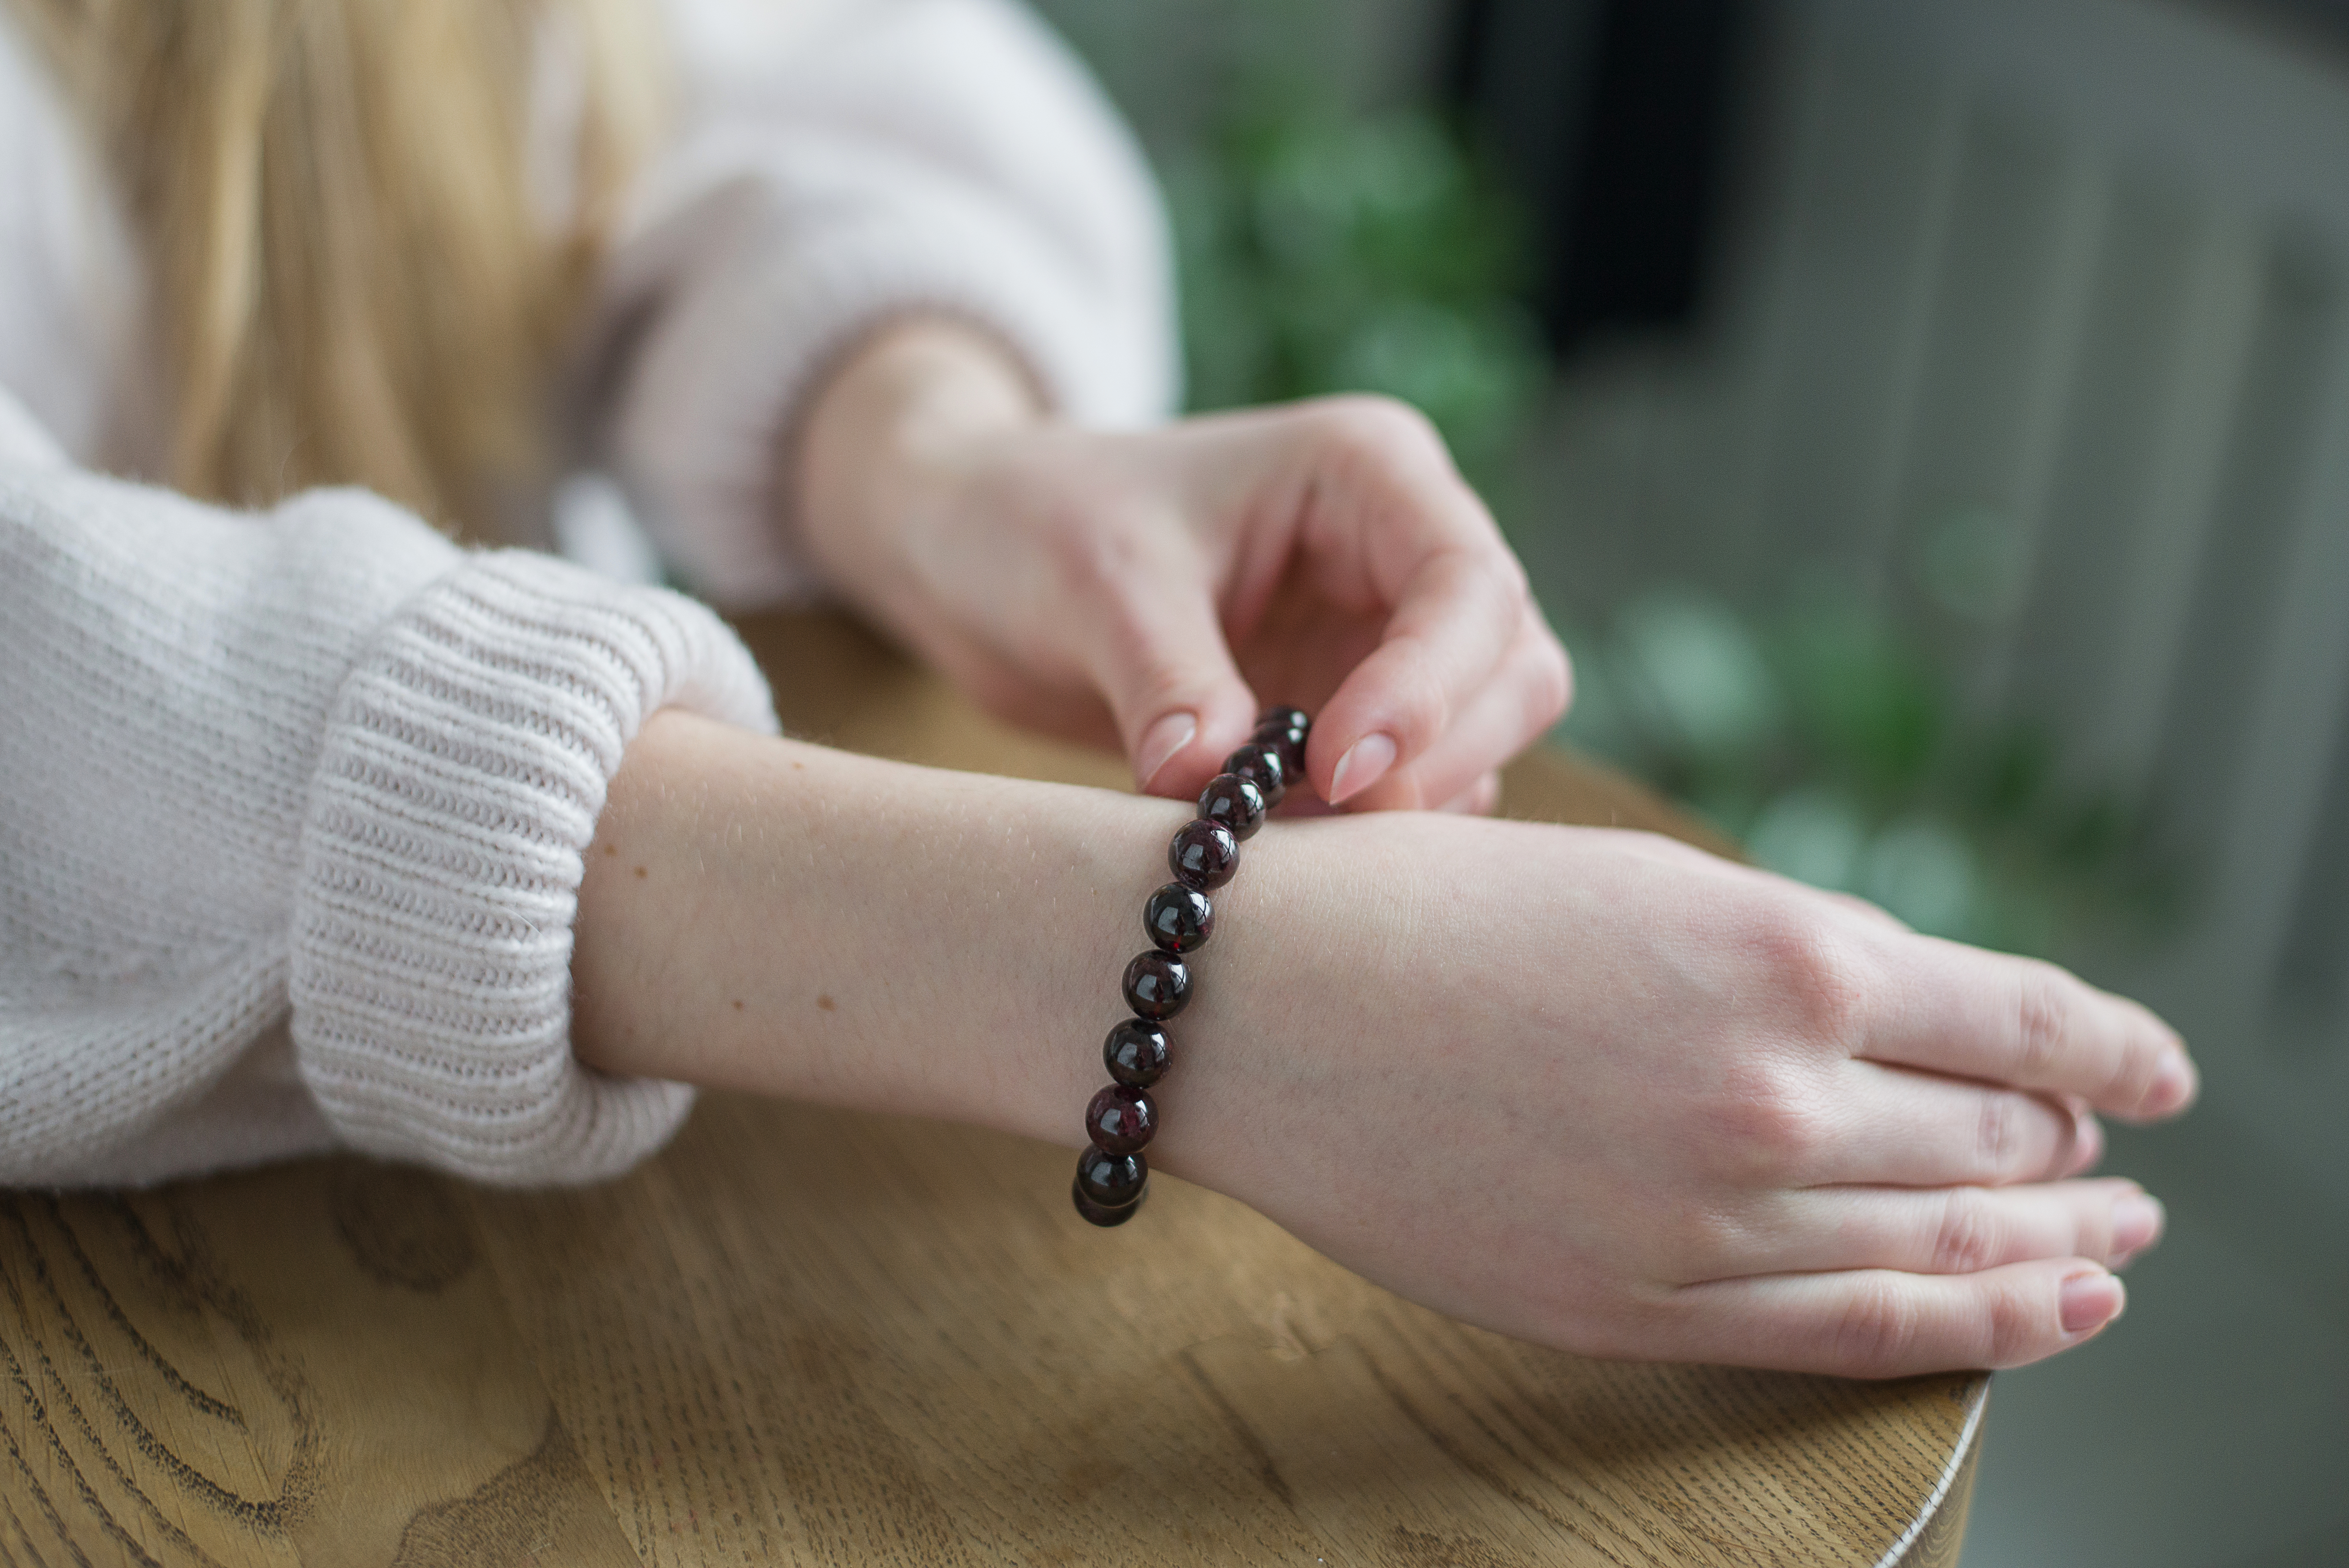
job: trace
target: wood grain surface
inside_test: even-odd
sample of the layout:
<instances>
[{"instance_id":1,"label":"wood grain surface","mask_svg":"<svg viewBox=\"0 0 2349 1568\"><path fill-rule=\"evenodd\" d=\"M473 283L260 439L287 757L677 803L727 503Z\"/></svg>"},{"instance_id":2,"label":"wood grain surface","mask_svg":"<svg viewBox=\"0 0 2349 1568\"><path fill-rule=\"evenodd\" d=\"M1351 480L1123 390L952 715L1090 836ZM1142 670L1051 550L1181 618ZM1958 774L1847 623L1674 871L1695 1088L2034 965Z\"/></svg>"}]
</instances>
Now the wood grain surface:
<instances>
[{"instance_id":1,"label":"wood grain surface","mask_svg":"<svg viewBox=\"0 0 2349 1568\"><path fill-rule=\"evenodd\" d=\"M1146 1223L1097 1233L1068 1210L1064 1150L972 1130L712 1095L669 1149L623 1181L584 1191L507 1194L354 1159L311 1161L141 1192L0 1199L0 1564L1302 1563L1486 1568L1523 1564L1954 1564L1961 1540L1989 1378L1965 1374L1878 1385L1725 1369L1591 1363L1461 1326L1363 1283L1224 1197L1162 1177ZM798 616L747 624L793 731L911 759L1120 785L1116 761L1009 735L843 622ZM1506 804L1515 814L1693 831L1632 786L1585 765L1544 756L1510 770Z\"/></svg>"}]
</instances>

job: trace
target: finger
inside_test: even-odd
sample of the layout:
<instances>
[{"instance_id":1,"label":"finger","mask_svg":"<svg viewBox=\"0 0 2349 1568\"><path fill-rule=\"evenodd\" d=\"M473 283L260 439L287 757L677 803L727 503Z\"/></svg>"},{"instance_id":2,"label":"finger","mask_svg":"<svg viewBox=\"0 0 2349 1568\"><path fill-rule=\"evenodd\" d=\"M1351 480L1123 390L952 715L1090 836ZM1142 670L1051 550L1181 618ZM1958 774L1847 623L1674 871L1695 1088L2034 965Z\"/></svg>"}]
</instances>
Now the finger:
<instances>
[{"instance_id":1,"label":"finger","mask_svg":"<svg viewBox=\"0 0 2349 1568\"><path fill-rule=\"evenodd\" d=\"M1528 598L1523 571L1475 493L1461 478L1431 424L1409 407L1384 399L1337 398L1297 410L1312 438L1299 449L1309 453L1299 542L1326 594L1384 617L1379 646L1353 668L1320 708L1308 753L1308 773L1317 791L1335 802L1360 792L1393 768L1407 766L1444 733L1509 651Z\"/></svg>"},{"instance_id":2,"label":"finger","mask_svg":"<svg viewBox=\"0 0 2349 1568\"><path fill-rule=\"evenodd\" d=\"M1972 1186L1924 1189L1847 1186L1778 1194L1765 1218L1743 1227L1723 1262L1723 1276L1748 1269L1782 1273L1877 1268L1920 1274L1968 1274L2037 1259L2085 1257L2116 1269L2158 1242L2166 1223L2162 1206L2130 1181L2107 1178L1992 1189Z\"/></svg>"},{"instance_id":3,"label":"finger","mask_svg":"<svg viewBox=\"0 0 2349 1568\"><path fill-rule=\"evenodd\" d=\"M1437 809L1456 814L1490 815L1498 806L1501 791L1501 781L1497 772L1488 772Z\"/></svg>"},{"instance_id":4,"label":"finger","mask_svg":"<svg viewBox=\"0 0 2349 1568\"><path fill-rule=\"evenodd\" d=\"M1935 1187L1958 1183L2001 1184L2056 1179L2076 1168L2084 1126L2070 1107L2039 1095L1857 1059L1839 1065L1827 1126L1813 1146L1818 1150L1794 1177L1805 1185L1856 1183Z\"/></svg>"},{"instance_id":5,"label":"finger","mask_svg":"<svg viewBox=\"0 0 2349 1568\"><path fill-rule=\"evenodd\" d=\"M2095 989L2051 964L1984 952L1940 939L1917 937L1884 948L1891 972L1868 1022L1861 1056L2025 1088L2079 1095L2097 1109L2135 1119L2175 1114L2191 1102L2199 1085L2195 1070L2177 1033L2139 1004Z\"/></svg>"},{"instance_id":6,"label":"finger","mask_svg":"<svg viewBox=\"0 0 2349 1568\"><path fill-rule=\"evenodd\" d=\"M2096 1168L2106 1150L2106 1141L2100 1121L2085 1100L2076 1096L2060 1096L2056 1099L2075 1119L2076 1130L2075 1137L2075 1157L2069 1167L2059 1174L2068 1177L2082 1175Z\"/></svg>"},{"instance_id":7,"label":"finger","mask_svg":"<svg viewBox=\"0 0 2349 1568\"><path fill-rule=\"evenodd\" d=\"M1176 560L1125 562L1123 570L1105 570L1086 597L1094 612L1075 629L1078 662L1106 699L1139 788L1147 793L1177 798L1195 796L1254 727L1257 705L1224 637L1210 585L1202 573Z\"/></svg>"},{"instance_id":8,"label":"finger","mask_svg":"<svg viewBox=\"0 0 2349 1568\"><path fill-rule=\"evenodd\" d=\"M1684 1322L1676 1357L1861 1377L1891 1377L1963 1369L2012 1367L2032 1363L2084 1342L2121 1315L2127 1296L2119 1280L2091 1259L2075 1257L2030 1260L1968 1274L1930 1274L1881 1270L1776 1274L1683 1286L1671 1301Z\"/></svg>"},{"instance_id":9,"label":"finger","mask_svg":"<svg viewBox=\"0 0 2349 1568\"><path fill-rule=\"evenodd\" d=\"M1405 809L1450 801L1483 775L1496 769L1552 726L1565 710L1570 690L1570 670L1564 651L1529 600L1523 609L1519 631L1506 656L1441 736L1411 763L1394 768L1373 785L1352 793L1348 803L1354 810Z\"/></svg>"},{"instance_id":10,"label":"finger","mask_svg":"<svg viewBox=\"0 0 2349 1568\"><path fill-rule=\"evenodd\" d=\"M1341 803L1376 783L1394 767L1410 765L1441 738L1495 674L1510 644L1522 610L1522 585L1508 570L1479 552L1445 549L1428 557L1410 579L1375 650L1346 677L1317 719L1307 758L1309 776L1333 803Z\"/></svg>"}]
</instances>

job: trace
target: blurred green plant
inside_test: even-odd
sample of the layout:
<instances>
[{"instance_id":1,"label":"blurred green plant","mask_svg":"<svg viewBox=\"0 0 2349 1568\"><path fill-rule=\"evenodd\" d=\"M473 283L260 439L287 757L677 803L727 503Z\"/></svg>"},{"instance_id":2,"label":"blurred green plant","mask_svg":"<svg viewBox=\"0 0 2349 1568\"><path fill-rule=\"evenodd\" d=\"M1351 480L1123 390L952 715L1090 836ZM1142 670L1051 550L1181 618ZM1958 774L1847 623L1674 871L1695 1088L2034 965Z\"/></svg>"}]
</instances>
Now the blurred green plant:
<instances>
[{"instance_id":1,"label":"blurred green plant","mask_svg":"<svg viewBox=\"0 0 2349 1568\"><path fill-rule=\"evenodd\" d=\"M1775 616L1749 620L1717 600L1685 589L1653 593L1625 605L1598 645L1578 650L1579 696L1564 732L1690 805L1743 842L1758 864L1815 885L1860 894L1927 933L2042 956L2066 952L2084 938L2147 940L2168 929L2179 913L2183 880L2155 841L2149 818L2111 792L2067 784L2051 735L2032 724L1977 718L1959 702L1948 674L1858 595L1814 589Z\"/></svg>"},{"instance_id":2,"label":"blurred green plant","mask_svg":"<svg viewBox=\"0 0 2349 1568\"><path fill-rule=\"evenodd\" d=\"M2052 737L2027 725L1975 719L1958 700L1946 668L1854 593L1808 593L1777 616L1751 620L1694 590L1668 590L1626 604L1598 645L1577 649L1580 696L1563 731L1711 819L1774 871L1874 900L1920 930L2025 953L2057 954L2083 936L2154 935L2176 919L2181 880L2157 850L2147 821L2112 794L2069 786ZM1218 33L1226 47L1206 122L1158 150L1178 245L1190 406L1203 411L1344 391L1382 392L1419 407L1444 435L1464 471L1509 519L1505 490L1556 368L1521 293L1529 274L1528 227L1510 194L1455 123L1425 108L1349 111L1311 41L1330 37L1335 15L1314 0L1265 0ZM2011 614L2024 583L2006 519L1978 508L1951 514L1917 563L1918 592L1955 629Z\"/></svg>"},{"instance_id":3,"label":"blurred green plant","mask_svg":"<svg viewBox=\"0 0 2349 1568\"><path fill-rule=\"evenodd\" d=\"M1167 158L1164 171L1179 251L1191 405L1203 411L1347 390L1385 393L1413 404L1431 418L1472 480L1488 487L1518 445L1552 368L1538 329L1516 293L1526 270L1525 232L1501 186L1484 171L1458 130L1423 108L1350 115L1325 86L1258 69L1245 74L1201 144Z\"/></svg>"}]
</instances>

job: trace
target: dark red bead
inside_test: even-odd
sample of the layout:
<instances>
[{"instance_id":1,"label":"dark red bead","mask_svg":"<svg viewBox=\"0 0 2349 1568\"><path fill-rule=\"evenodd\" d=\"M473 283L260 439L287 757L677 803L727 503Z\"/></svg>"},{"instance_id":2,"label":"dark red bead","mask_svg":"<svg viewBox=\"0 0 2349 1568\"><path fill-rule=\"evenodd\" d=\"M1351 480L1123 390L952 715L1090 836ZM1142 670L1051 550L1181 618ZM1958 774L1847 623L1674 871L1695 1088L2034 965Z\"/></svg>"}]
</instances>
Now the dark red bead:
<instances>
[{"instance_id":1,"label":"dark red bead","mask_svg":"<svg viewBox=\"0 0 2349 1568\"><path fill-rule=\"evenodd\" d=\"M1252 740L1231 754L1224 762L1223 771L1237 775L1256 784L1268 810L1277 808L1284 797L1286 774L1279 752L1273 745Z\"/></svg>"},{"instance_id":2,"label":"dark red bead","mask_svg":"<svg viewBox=\"0 0 2349 1568\"><path fill-rule=\"evenodd\" d=\"M1237 775L1226 773L1212 778L1198 799L1198 819L1223 824L1236 839L1244 841L1256 833L1265 816L1266 805L1261 792L1254 783Z\"/></svg>"},{"instance_id":3,"label":"dark red bead","mask_svg":"<svg viewBox=\"0 0 2349 1568\"><path fill-rule=\"evenodd\" d=\"M1120 1083L1144 1088L1160 1080L1171 1064L1171 1040L1164 1029L1139 1017L1123 1020L1110 1031L1103 1047L1103 1060L1112 1078Z\"/></svg>"},{"instance_id":4,"label":"dark red bead","mask_svg":"<svg viewBox=\"0 0 2349 1568\"><path fill-rule=\"evenodd\" d=\"M1087 1197L1080 1182L1072 1182L1071 1196L1078 1213L1091 1224L1103 1228L1109 1228L1123 1224L1138 1212L1148 1188L1132 1202L1118 1208L1104 1207Z\"/></svg>"},{"instance_id":5,"label":"dark red bead","mask_svg":"<svg viewBox=\"0 0 2349 1568\"><path fill-rule=\"evenodd\" d=\"M1080 1195L1104 1209L1123 1209L1141 1200L1149 1173L1145 1157L1139 1153L1113 1155L1091 1146L1081 1153L1077 1166L1076 1181Z\"/></svg>"},{"instance_id":6,"label":"dark red bead","mask_svg":"<svg viewBox=\"0 0 2349 1568\"><path fill-rule=\"evenodd\" d=\"M1304 751L1302 743L1280 730L1260 729L1250 738L1249 746L1268 748L1275 752L1281 765L1284 783L1292 782L1302 777L1304 770Z\"/></svg>"},{"instance_id":7,"label":"dark red bead","mask_svg":"<svg viewBox=\"0 0 2349 1568\"><path fill-rule=\"evenodd\" d=\"M1257 722L1257 735L1267 735L1270 732L1279 732L1299 744L1306 744L1306 736L1313 732L1313 718L1302 709L1264 709L1264 715Z\"/></svg>"},{"instance_id":8,"label":"dark red bead","mask_svg":"<svg viewBox=\"0 0 2349 1568\"><path fill-rule=\"evenodd\" d=\"M1196 818L1176 831L1169 847L1168 862L1174 876L1185 884L1206 892L1228 882L1237 869L1239 841L1229 829L1219 823Z\"/></svg>"},{"instance_id":9,"label":"dark red bead","mask_svg":"<svg viewBox=\"0 0 2349 1568\"><path fill-rule=\"evenodd\" d=\"M1309 732L1309 719L1299 710L1293 708L1275 708L1268 711L1251 736L1252 741L1273 745L1279 753L1284 769L1284 784L1293 784L1304 776L1305 756Z\"/></svg>"},{"instance_id":10,"label":"dark red bead","mask_svg":"<svg viewBox=\"0 0 2349 1568\"><path fill-rule=\"evenodd\" d=\"M1143 921L1149 938L1163 951L1178 954L1191 953L1206 945L1212 935L1215 919L1212 904L1204 893L1179 882L1171 882L1156 890L1146 902Z\"/></svg>"},{"instance_id":11,"label":"dark red bead","mask_svg":"<svg viewBox=\"0 0 2349 1568\"><path fill-rule=\"evenodd\" d=\"M1157 1119L1154 1102L1146 1090L1131 1086L1113 1084L1100 1090L1089 1104L1086 1115L1086 1130L1093 1146L1112 1155L1138 1154L1155 1133Z\"/></svg>"},{"instance_id":12,"label":"dark red bead","mask_svg":"<svg viewBox=\"0 0 2349 1568\"><path fill-rule=\"evenodd\" d=\"M1180 1012L1189 999L1191 978L1187 966L1174 954L1154 950L1135 955L1125 969L1122 987L1123 998L1132 1011L1144 1019L1162 1021Z\"/></svg>"}]
</instances>

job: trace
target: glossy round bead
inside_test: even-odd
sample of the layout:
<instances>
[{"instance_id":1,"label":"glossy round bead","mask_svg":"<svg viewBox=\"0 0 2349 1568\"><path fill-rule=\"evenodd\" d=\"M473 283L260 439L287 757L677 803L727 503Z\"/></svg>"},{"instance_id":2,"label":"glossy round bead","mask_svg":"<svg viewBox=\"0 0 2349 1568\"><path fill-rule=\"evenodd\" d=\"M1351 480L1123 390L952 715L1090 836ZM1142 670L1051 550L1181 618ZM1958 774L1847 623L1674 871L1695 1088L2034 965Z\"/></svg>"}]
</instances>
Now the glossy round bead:
<instances>
[{"instance_id":1,"label":"glossy round bead","mask_svg":"<svg viewBox=\"0 0 2349 1568\"><path fill-rule=\"evenodd\" d=\"M1168 859L1173 876L1186 885L1206 892L1228 882L1237 869L1239 843L1231 830L1220 823L1195 819L1176 831L1170 845Z\"/></svg>"},{"instance_id":2,"label":"glossy round bead","mask_svg":"<svg viewBox=\"0 0 2349 1568\"><path fill-rule=\"evenodd\" d=\"M1145 1019L1160 1022L1179 1013L1190 997L1191 979L1187 966L1176 955L1154 950L1136 955L1126 967L1122 986L1123 999L1134 1014Z\"/></svg>"},{"instance_id":3,"label":"glossy round bead","mask_svg":"<svg viewBox=\"0 0 2349 1568\"><path fill-rule=\"evenodd\" d=\"M1254 783L1235 774L1221 773L1210 780L1198 799L1198 819L1222 824L1236 839L1244 841L1255 833L1263 821L1267 807L1261 792Z\"/></svg>"},{"instance_id":4,"label":"glossy round bead","mask_svg":"<svg viewBox=\"0 0 2349 1568\"><path fill-rule=\"evenodd\" d=\"M1086 1131L1094 1147L1111 1155L1137 1154L1150 1141L1157 1127L1155 1103L1145 1089L1125 1085L1111 1085L1099 1091L1089 1104L1086 1114Z\"/></svg>"},{"instance_id":5,"label":"glossy round bead","mask_svg":"<svg viewBox=\"0 0 2349 1568\"><path fill-rule=\"evenodd\" d=\"M1080 1195L1104 1209L1123 1209L1141 1200L1149 1173L1145 1157L1140 1154L1113 1155L1091 1146L1081 1154L1076 1171L1076 1185Z\"/></svg>"},{"instance_id":6,"label":"glossy round bead","mask_svg":"<svg viewBox=\"0 0 2349 1568\"><path fill-rule=\"evenodd\" d=\"M1268 810L1278 807L1285 795L1285 771L1279 753L1275 747L1260 741L1251 741L1234 752L1224 761L1223 769L1255 783L1263 797Z\"/></svg>"},{"instance_id":7,"label":"glossy round bead","mask_svg":"<svg viewBox=\"0 0 2349 1568\"><path fill-rule=\"evenodd\" d=\"M1310 717L1300 709L1291 707L1277 707L1265 710L1257 724L1257 733L1278 732L1285 734L1298 746L1302 747L1309 732Z\"/></svg>"},{"instance_id":8,"label":"glossy round bead","mask_svg":"<svg viewBox=\"0 0 2349 1568\"><path fill-rule=\"evenodd\" d=\"M1142 1198L1146 1197L1147 1188L1132 1202L1118 1208L1104 1207L1087 1197L1080 1182L1072 1183L1071 1195L1077 1212L1091 1224L1103 1228L1113 1227L1123 1223L1133 1216L1142 1205Z\"/></svg>"},{"instance_id":9,"label":"glossy round bead","mask_svg":"<svg viewBox=\"0 0 2349 1568\"><path fill-rule=\"evenodd\" d=\"M1139 1017L1123 1020L1110 1031L1104 1042L1103 1059L1109 1073L1119 1083L1144 1088L1157 1082L1171 1066L1171 1040L1164 1028Z\"/></svg>"},{"instance_id":10,"label":"glossy round bead","mask_svg":"<svg viewBox=\"0 0 2349 1568\"><path fill-rule=\"evenodd\" d=\"M1282 767L1284 783L1298 779L1304 772L1304 744L1283 729L1260 727L1250 738L1249 745L1269 748L1275 752Z\"/></svg>"},{"instance_id":11,"label":"glossy round bead","mask_svg":"<svg viewBox=\"0 0 2349 1568\"><path fill-rule=\"evenodd\" d=\"M1179 954L1192 953L1206 944L1213 933L1215 918L1212 904L1204 893L1179 882L1169 882L1153 892L1145 905L1143 921L1150 939L1163 951Z\"/></svg>"}]
</instances>

